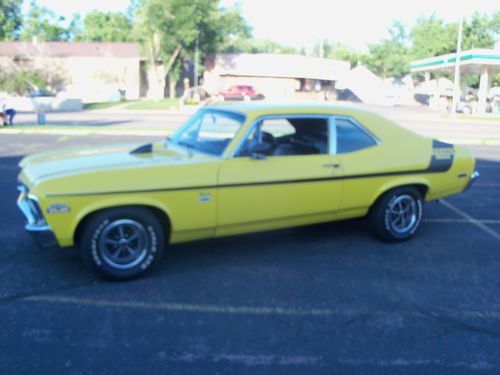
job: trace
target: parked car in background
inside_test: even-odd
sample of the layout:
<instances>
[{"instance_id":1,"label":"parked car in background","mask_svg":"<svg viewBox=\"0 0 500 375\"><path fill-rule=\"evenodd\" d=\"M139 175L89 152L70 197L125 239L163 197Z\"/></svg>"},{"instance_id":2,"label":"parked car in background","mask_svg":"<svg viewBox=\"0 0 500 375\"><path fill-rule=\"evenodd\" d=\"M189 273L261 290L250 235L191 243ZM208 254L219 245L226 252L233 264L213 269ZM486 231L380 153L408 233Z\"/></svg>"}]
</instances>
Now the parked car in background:
<instances>
[{"instance_id":1,"label":"parked car in background","mask_svg":"<svg viewBox=\"0 0 500 375\"><path fill-rule=\"evenodd\" d=\"M253 86L247 85L237 85L229 88L228 90L217 93L217 97L218 101L233 100L241 100L248 101L255 100L264 99L264 96L256 91Z\"/></svg>"},{"instance_id":2,"label":"parked car in background","mask_svg":"<svg viewBox=\"0 0 500 375\"><path fill-rule=\"evenodd\" d=\"M20 163L18 204L27 221L26 230L36 235L42 244L66 247L78 245L85 261L102 276L114 279L129 279L143 274L157 264L169 244L367 216L371 231L382 240L391 242L408 240L416 233L422 221L423 203L464 191L478 176L471 152L466 148L417 135L376 114L350 107L322 105L285 105L241 104L207 106L200 110L170 138L161 143L132 146L51 151L26 157Z\"/></svg>"}]
</instances>

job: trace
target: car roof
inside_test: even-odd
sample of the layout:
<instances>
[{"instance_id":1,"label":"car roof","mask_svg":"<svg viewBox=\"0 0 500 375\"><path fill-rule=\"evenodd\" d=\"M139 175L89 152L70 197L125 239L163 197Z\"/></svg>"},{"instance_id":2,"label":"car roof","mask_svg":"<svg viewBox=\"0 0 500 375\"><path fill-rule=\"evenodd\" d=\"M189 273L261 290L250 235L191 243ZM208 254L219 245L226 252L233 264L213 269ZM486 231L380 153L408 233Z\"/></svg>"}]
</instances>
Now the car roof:
<instances>
[{"instance_id":1,"label":"car roof","mask_svg":"<svg viewBox=\"0 0 500 375\"><path fill-rule=\"evenodd\" d=\"M283 114L323 114L330 115L334 114L341 115L350 116L358 114L374 114L373 112L347 104L343 105L319 103L288 103L252 102L254 103L222 104L207 105L204 109L212 109L224 111L228 111L242 113L248 116L276 115Z\"/></svg>"},{"instance_id":2,"label":"car roof","mask_svg":"<svg viewBox=\"0 0 500 375\"><path fill-rule=\"evenodd\" d=\"M344 105L324 103L288 103L252 102L251 103L233 104L226 104L224 103L206 106L202 109L211 110L209 109L231 112L245 115L249 121L262 116L283 115L330 115L350 117L367 128L373 134L378 138L383 140L388 138L397 139L401 137L409 137L408 140L412 139L416 141L424 138L411 131L400 126L377 113L360 107L355 105L351 105L347 103Z\"/></svg>"}]
</instances>

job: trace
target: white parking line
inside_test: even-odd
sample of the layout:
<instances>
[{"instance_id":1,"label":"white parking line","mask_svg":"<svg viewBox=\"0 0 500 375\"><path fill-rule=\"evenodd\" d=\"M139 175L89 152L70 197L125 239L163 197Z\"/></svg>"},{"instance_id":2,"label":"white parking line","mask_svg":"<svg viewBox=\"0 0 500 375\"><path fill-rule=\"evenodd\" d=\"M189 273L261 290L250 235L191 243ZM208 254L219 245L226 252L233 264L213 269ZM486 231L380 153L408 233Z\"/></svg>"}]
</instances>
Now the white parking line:
<instances>
[{"instance_id":1,"label":"white parking line","mask_svg":"<svg viewBox=\"0 0 500 375\"><path fill-rule=\"evenodd\" d=\"M445 218L430 218L426 219L423 219L424 222L433 223L460 223L467 224L474 223L474 221L467 219ZM484 224L500 224L500 220L491 220L488 219L484 220L476 220L475 222L478 222Z\"/></svg>"},{"instance_id":2,"label":"white parking line","mask_svg":"<svg viewBox=\"0 0 500 375\"><path fill-rule=\"evenodd\" d=\"M333 309L327 308L321 309L293 307L286 308L282 307L259 307L218 305L205 305L178 303L160 302L155 303L138 301L116 301L58 296L39 295L27 297L23 299L25 301L58 304L64 304L108 308L131 308L147 310L156 310L174 312L211 313L238 315L249 315L268 316L272 315L291 316L328 317L342 317L351 319L363 316L384 316L388 317L396 315L401 315L417 317L439 316L444 314L455 318L489 320L496 320L500 319L500 311L481 311L467 310L463 311L451 309L439 309L429 312L429 314L423 314L417 311L406 311L402 312L386 310L371 310L367 308L362 309L358 308L348 309Z\"/></svg>"},{"instance_id":3,"label":"white parking line","mask_svg":"<svg viewBox=\"0 0 500 375\"><path fill-rule=\"evenodd\" d=\"M453 211L467 220L472 224L479 228L496 239L500 241L500 234L485 225L485 224L463 211L446 201L444 200L439 201L446 207Z\"/></svg>"},{"instance_id":4,"label":"white parking line","mask_svg":"<svg viewBox=\"0 0 500 375\"><path fill-rule=\"evenodd\" d=\"M338 309L308 309L298 308L264 307L232 306L208 305L187 304L179 303L152 303L137 301L115 301L53 296L33 296L25 298L25 300L37 302L44 302L64 304L73 304L117 308L134 308L150 310L163 310L177 312L194 312L211 313L234 314L265 315L311 316L333 316L337 315L344 316L356 316L367 311L356 309Z\"/></svg>"},{"instance_id":5,"label":"white parking line","mask_svg":"<svg viewBox=\"0 0 500 375\"><path fill-rule=\"evenodd\" d=\"M476 183L472 186L483 187L500 187L500 183Z\"/></svg>"}]
</instances>

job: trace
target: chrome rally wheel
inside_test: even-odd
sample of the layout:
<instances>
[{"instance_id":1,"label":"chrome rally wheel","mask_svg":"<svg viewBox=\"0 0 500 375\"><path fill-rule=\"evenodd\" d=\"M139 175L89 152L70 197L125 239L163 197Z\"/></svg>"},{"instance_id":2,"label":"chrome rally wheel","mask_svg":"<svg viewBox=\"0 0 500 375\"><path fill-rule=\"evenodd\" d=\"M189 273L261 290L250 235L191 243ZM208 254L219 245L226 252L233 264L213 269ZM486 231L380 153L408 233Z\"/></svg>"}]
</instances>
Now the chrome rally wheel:
<instances>
[{"instance_id":1,"label":"chrome rally wheel","mask_svg":"<svg viewBox=\"0 0 500 375\"><path fill-rule=\"evenodd\" d=\"M389 204L385 214L389 216L386 219L392 231L396 233L403 234L411 230L417 221L418 217L417 201L414 197L408 194L396 196L389 202Z\"/></svg>"},{"instance_id":2,"label":"chrome rally wheel","mask_svg":"<svg viewBox=\"0 0 500 375\"><path fill-rule=\"evenodd\" d=\"M147 250L149 247L149 240L146 228L138 221L127 219L121 219L109 223L103 230L100 236L98 247L102 254L103 260L111 266L120 269L127 269L133 267L141 262L147 254Z\"/></svg>"},{"instance_id":3,"label":"chrome rally wheel","mask_svg":"<svg viewBox=\"0 0 500 375\"><path fill-rule=\"evenodd\" d=\"M125 280L141 276L146 273L158 263L162 255L164 244L164 229L156 216L146 208L140 207L126 207L101 211L90 218L85 224L79 243L81 254L87 264L102 277L115 280Z\"/></svg>"},{"instance_id":4,"label":"chrome rally wheel","mask_svg":"<svg viewBox=\"0 0 500 375\"><path fill-rule=\"evenodd\" d=\"M368 217L371 229L374 234L381 239L387 242L394 242L407 240L415 234L421 223L423 212L423 207L422 198L419 191L413 187L401 187L390 190L380 197L373 206L370 211Z\"/></svg>"}]
</instances>

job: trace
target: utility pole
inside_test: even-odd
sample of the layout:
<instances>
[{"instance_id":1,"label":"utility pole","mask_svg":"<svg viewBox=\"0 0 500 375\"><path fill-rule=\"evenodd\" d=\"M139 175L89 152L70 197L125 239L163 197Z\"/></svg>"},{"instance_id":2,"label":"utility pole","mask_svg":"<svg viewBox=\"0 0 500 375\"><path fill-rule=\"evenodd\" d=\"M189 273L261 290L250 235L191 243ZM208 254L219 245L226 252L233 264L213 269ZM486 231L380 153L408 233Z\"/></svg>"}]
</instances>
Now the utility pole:
<instances>
[{"instance_id":1,"label":"utility pole","mask_svg":"<svg viewBox=\"0 0 500 375\"><path fill-rule=\"evenodd\" d=\"M199 51L199 37L197 37L195 47L194 66L194 85L195 87L198 86L198 69Z\"/></svg>"},{"instance_id":2,"label":"utility pole","mask_svg":"<svg viewBox=\"0 0 500 375\"><path fill-rule=\"evenodd\" d=\"M456 116L456 112L458 104L460 101L460 66L462 41L463 25L463 16L460 17L457 41L456 57L454 76L453 99L452 103L451 112L452 116Z\"/></svg>"}]
</instances>

